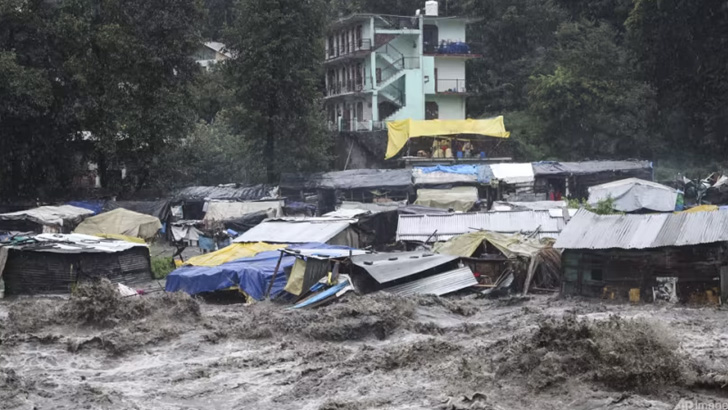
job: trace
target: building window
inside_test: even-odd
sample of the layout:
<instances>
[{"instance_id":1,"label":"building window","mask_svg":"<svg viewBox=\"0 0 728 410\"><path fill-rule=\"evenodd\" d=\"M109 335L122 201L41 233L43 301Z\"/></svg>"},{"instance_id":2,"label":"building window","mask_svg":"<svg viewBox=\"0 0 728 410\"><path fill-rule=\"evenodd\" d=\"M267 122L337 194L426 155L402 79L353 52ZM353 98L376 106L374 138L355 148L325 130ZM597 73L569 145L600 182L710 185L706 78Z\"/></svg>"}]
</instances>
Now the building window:
<instances>
[{"instance_id":1,"label":"building window","mask_svg":"<svg viewBox=\"0 0 728 410\"><path fill-rule=\"evenodd\" d=\"M362 37L362 26L360 25L359 24L356 28L356 37L357 47L361 49L363 44Z\"/></svg>"},{"instance_id":2,"label":"building window","mask_svg":"<svg viewBox=\"0 0 728 410\"><path fill-rule=\"evenodd\" d=\"M424 119L428 120L439 119L439 107L437 102L429 101L425 103L426 114L426 118Z\"/></svg>"},{"instance_id":3,"label":"building window","mask_svg":"<svg viewBox=\"0 0 728 410\"><path fill-rule=\"evenodd\" d=\"M356 111L357 119L360 121L362 121L364 116L363 113L363 104L362 102L358 102L356 107Z\"/></svg>"},{"instance_id":4,"label":"building window","mask_svg":"<svg viewBox=\"0 0 728 410\"><path fill-rule=\"evenodd\" d=\"M335 54L334 42L334 38L333 36L329 36L328 41L328 54L329 58L333 57Z\"/></svg>"}]
</instances>

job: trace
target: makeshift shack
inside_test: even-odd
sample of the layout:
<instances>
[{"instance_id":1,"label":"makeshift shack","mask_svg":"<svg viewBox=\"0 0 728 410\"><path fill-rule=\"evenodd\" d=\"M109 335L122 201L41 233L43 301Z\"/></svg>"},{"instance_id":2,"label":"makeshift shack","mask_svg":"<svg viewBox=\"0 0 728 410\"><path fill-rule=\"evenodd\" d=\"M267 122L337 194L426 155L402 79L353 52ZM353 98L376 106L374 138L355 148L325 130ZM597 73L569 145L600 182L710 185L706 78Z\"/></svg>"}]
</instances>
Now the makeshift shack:
<instances>
[{"instance_id":1,"label":"makeshift shack","mask_svg":"<svg viewBox=\"0 0 728 410\"><path fill-rule=\"evenodd\" d=\"M224 201L210 201L205 204L205 216L203 220L206 222L219 221L223 222L243 218L247 215L265 211L271 218L283 216L283 210L284 200L262 200L260 201L244 201L240 202Z\"/></svg>"},{"instance_id":2,"label":"makeshift shack","mask_svg":"<svg viewBox=\"0 0 728 410\"><path fill-rule=\"evenodd\" d=\"M520 233L532 235L539 239L548 238L557 238L565 225L563 210L559 209L549 210L501 212L462 213L435 214L423 215L399 215L397 231L397 241L403 241L411 243L431 243L448 240L455 236L479 230L509 234Z\"/></svg>"},{"instance_id":3,"label":"makeshift shack","mask_svg":"<svg viewBox=\"0 0 728 410\"><path fill-rule=\"evenodd\" d=\"M367 202L408 200L413 193L412 188L412 171L405 169L355 169L351 170L309 174L282 174L280 186L282 195L304 201L306 197L313 195L318 196L318 209L320 215L333 211L339 198L343 200Z\"/></svg>"},{"instance_id":4,"label":"makeshift shack","mask_svg":"<svg viewBox=\"0 0 728 410\"><path fill-rule=\"evenodd\" d=\"M259 252L253 256L238 259L215 266L184 266L177 269L168 275L166 283L167 292L183 291L190 294L196 294L232 289L240 290L253 299L262 300L267 296L275 298L283 294L288 281L288 276L297 258L292 254L282 254L278 250ZM333 247L318 243L292 245L288 248L292 250L315 249L327 249Z\"/></svg>"},{"instance_id":5,"label":"makeshift shack","mask_svg":"<svg viewBox=\"0 0 728 410\"><path fill-rule=\"evenodd\" d=\"M434 244L433 251L437 253L459 256L464 264L470 267L480 279L480 283L486 286L495 285L503 277L511 274L514 279L508 282L513 284L515 291L526 293L531 289L546 291L558 290L560 284L561 254L552 247L553 240L540 240L519 234L503 234L485 231L477 231L453 237L446 242Z\"/></svg>"},{"instance_id":6,"label":"makeshift shack","mask_svg":"<svg viewBox=\"0 0 728 410\"><path fill-rule=\"evenodd\" d=\"M351 278L357 290L363 294L380 290L391 293L405 296L417 293L426 294L442 295L466 288L478 284L470 268L458 267L458 256L439 254L423 251L382 253L356 256L351 257L352 269Z\"/></svg>"},{"instance_id":7,"label":"makeshift shack","mask_svg":"<svg viewBox=\"0 0 728 410\"><path fill-rule=\"evenodd\" d=\"M176 192L173 199L173 202L182 206L183 214L183 219L190 220L202 220L205 216L205 203L215 200L222 201L258 201L264 199L278 198L277 188L273 186L261 184L255 185L247 185L227 184L229 185L211 186L195 186L182 189Z\"/></svg>"},{"instance_id":8,"label":"makeshift shack","mask_svg":"<svg viewBox=\"0 0 728 410\"><path fill-rule=\"evenodd\" d=\"M656 212L671 212L676 210L679 194L676 189L654 182L642 180L637 178L629 178L622 180L616 181L591 187L588 189L589 193L588 204L595 207L600 201L604 201L611 198L614 202L613 207L616 211L625 212L653 211Z\"/></svg>"},{"instance_id":9,"label":"makeshift shack","mask_svg":"<svg viewBox=\"0 0 728 410\"><path fill-rule=\"evenodd\" d=\"M711 300L721 293L725 299L726 281L726 243L728 239L728 211L639 215L597 215L581 209L563 230L553 247L563 250L563 293L589 296L650 301L660 297L667 283L673 283L674 296L681 301Z\"/></svg>"},{"instance_id":10,"label":"makeshift shack","mask_svg":"<svg viewBox=\"0 0 728 410\"><path fill-rule=\"evenodd\" d=\"M360 238L355 226L357 219L350 219L319 217L302 219L284 218L267 220L252 228L235 239L234 243L264 242L269 243L296 244L315 242L336 245L347 246L353 248L359 248Z\"/></svg>"},{"instance_id":11,"label":"makeshift shack","mask_svg":"<svg viewBox=\"0 0 728 410\"><path fill-rule=\"evenodd\" d=\"M154 238L162 227L160 220L156 217L131 211L121 208L94 216L88 218L76 227L74 233L89 235L93 235L125 240L129 238L139 238L143 240L148 241Z\"/></svg>"},{"instance_id":12,"label":"makeshift shack","mask_svg":"<svg viewBox=\"0 0 728 410\"><path fill-rule=\"evenodd\" d=\"M625 160L623 161L598 161L566 162L546 161L533 163L533 173L535 178L534 187L534 193L542 199L561 199L561 197L588 198L588 187L629 178L636 178L653 181L653 167L651 161L637 160ZM553 194L554 198L549 198Z\"/></svg>"},{"instance_id":13,"label":"makeshift shack","mask_svg":"<svg viewBox=\"0 0 728 410\"><path fill-rule=\"evenodd\" d=\"M44 206L15 212L0 214L0 231L34 232L35 233L69 233L85 218L94 214L94 211L84 208L68 205L62 205L60 206Z\"/></svg>"},{"instance_id":14,"label":"makeshift shack","mask_svg":"<svg viewBox=\"0 0 728 410\"><path fill-rule=\"evenodd\" d=\"M449 189L417 189L417 199L413 204L418 205L462 212L466 212L472 209L479 200L478 189L475 187L457 187Z\"/></svg>"},{"instance_id":15,"label":"makeshift shack","mask_svg":"<svg viewBox=\"0 0 728 410\"><path fill-rule=\"evenodd\" d=\"M139 213L156 217L163 225L169 223L172 215L171 212L171 201L166 199L161 200L145 201L106 201L103 205L103 211L112 211L120 208Z\"/></svg>"},{"instance_id":16,"label":"makeshift shack","mask_svg":"<svg viewBox=\"0 0 728 410\"><path fill-rule=\"evenodd\" d=\"M8 251L7 260L4 266L0 266L0 272L5 282L5 291L7 295L69 293L76 283L85 279L101 277L130 286L142 284L152 279L149 250L146 245L79 234L40 234L21 242L7 243L0 246Z\"/></svg>"}]
</instances>

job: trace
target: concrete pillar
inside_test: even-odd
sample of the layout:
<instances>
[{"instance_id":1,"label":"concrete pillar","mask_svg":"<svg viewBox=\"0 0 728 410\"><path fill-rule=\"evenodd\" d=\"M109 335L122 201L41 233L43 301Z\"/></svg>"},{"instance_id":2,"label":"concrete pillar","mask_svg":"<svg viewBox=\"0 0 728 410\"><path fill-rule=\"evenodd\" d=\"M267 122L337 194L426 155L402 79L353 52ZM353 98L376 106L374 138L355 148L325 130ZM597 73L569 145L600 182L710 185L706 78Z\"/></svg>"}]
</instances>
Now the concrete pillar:
<instances>
[{"instance_id":1,"label":"concrete pillar","mask_svg":"<svg viewBox=\"0 0 728 410\"><path fill-rule=\"evenodd\" d=\"M375 90L372 95L372 120L376 122L377 121L379 121L378 102L378 94Z\"/></svg>"}]
</instances>

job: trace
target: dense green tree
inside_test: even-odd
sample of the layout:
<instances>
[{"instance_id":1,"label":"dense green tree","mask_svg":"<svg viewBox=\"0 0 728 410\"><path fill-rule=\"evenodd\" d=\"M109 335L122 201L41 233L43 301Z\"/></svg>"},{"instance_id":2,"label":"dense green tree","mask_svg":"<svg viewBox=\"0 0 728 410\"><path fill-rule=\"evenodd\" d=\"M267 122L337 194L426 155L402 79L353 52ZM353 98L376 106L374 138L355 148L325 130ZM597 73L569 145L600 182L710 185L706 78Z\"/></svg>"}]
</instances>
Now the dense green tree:
<instances>
[{"instance_id":1,"label":"dense green tree","mask_svg":"<svg viewBox=\"0 0 728 410\"><path fill-rule=\"evenodd\" d=\"M264 166L267 182L276 183L282 171L311 171L326 168L331 160L329 152L332 137L325 129L321 103L322 93L321 81L322 77L323 40L327 22L327 2L323 0L240 0L236 3L234 23L225 36L226 44L237 53L237 58L227 61L225 65L229 85L233 88L232 131L246 140L256 151L242 163L248 166Z\"/></svg>"},{"instance_id":2,"label":"dense green tree","mask_svg":"<svg viewBox=\"0 0 728 410\"><path fill-rule=\"evenodd\" d=\"M637 0L626 23L631 47L638 56L643 72L641 78L653 85L657 91L656 99L660 113L658 124L665 142L673 147L674 151L665 154L672 156L683 156L692 151L704 158L724 158L728 152L728 52L728 4L722 0L709 0L696 3L677 0Z\"/></svg>"}]
</instances>

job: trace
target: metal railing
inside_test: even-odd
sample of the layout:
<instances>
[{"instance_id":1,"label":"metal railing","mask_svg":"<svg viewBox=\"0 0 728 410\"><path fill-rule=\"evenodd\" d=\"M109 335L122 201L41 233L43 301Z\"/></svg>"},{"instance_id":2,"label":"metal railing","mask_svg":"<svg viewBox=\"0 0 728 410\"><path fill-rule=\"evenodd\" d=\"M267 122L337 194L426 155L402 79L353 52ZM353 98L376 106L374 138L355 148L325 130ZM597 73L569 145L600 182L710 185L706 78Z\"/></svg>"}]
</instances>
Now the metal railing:
<instances>
[{"instance_id":1,"label":"metal railing","mask_svg":"<svg viewBox=\"0 0 728 410\"><path fill-rule=\"evenodd\" d=\"M387 129L386 121L358 120L357 119L351 120L346 120L342 118L335 122L328 122L327 126L330 131L351 132L362 132L381 131Z\"/></svg>"},{"instance_id":2,"label":"metal railing","mask_svg":"<svg viewBox=\"0 0 728 410\"><path fill-rule=\"evenodd\" d=\"M335 44L333 48L329 47L327 50L326 59L329 60L344 56L351 55L363 51L370 51L372 48L372 44L371 39L360 39L356 41L351 41L344 43Z\"/></svg>"},{"instance_id":3,"label":"metal railing","mask_svg":"<svg viewBox=\"0 0 728 410\"><path fill-rule=\"evenodd\" d=\"M329 87L327 89L327 96L333 96L346 93L359 92L363 91L365 87L364 88L363 79L362 82L349 81L345 82L340 81L340 82L333 84L329 84Z\"/></svg>"},{"instance_id":4,"label":"metal railing","mask_svg":"<svg viewBox=\"0 0 728 410\"><path fill-rule=\"evenodd\" d=\"M419 29L419 18L415 16L410 17L398 16L386 16L382 15L381 18L386 21L390 29L395 29L399 30L404 29Z\"/></svg>"},{"instance_id":5,"label":"metal railing","mask_svg":"<svg viewBox=\"0 0 728 410\"><path fill-rule=\"evenodd\" d=\"M443 40L438 43L423 42L423 52L426 54L439 54L446 55L450 54L455 55L463 55L470 54L470 48L468 44L459 40Z\"/></svg>"},{"instance_id":6,"label":"metal railing","mask_svg":"<svg viewBox=\"0 0 728 410\"><path fill-rule=\"evenodd\" d=\"M467 92L465 79L437 79L436 88L436 92L441 93L465 93Z\"/></svg>"}]
</instances>

